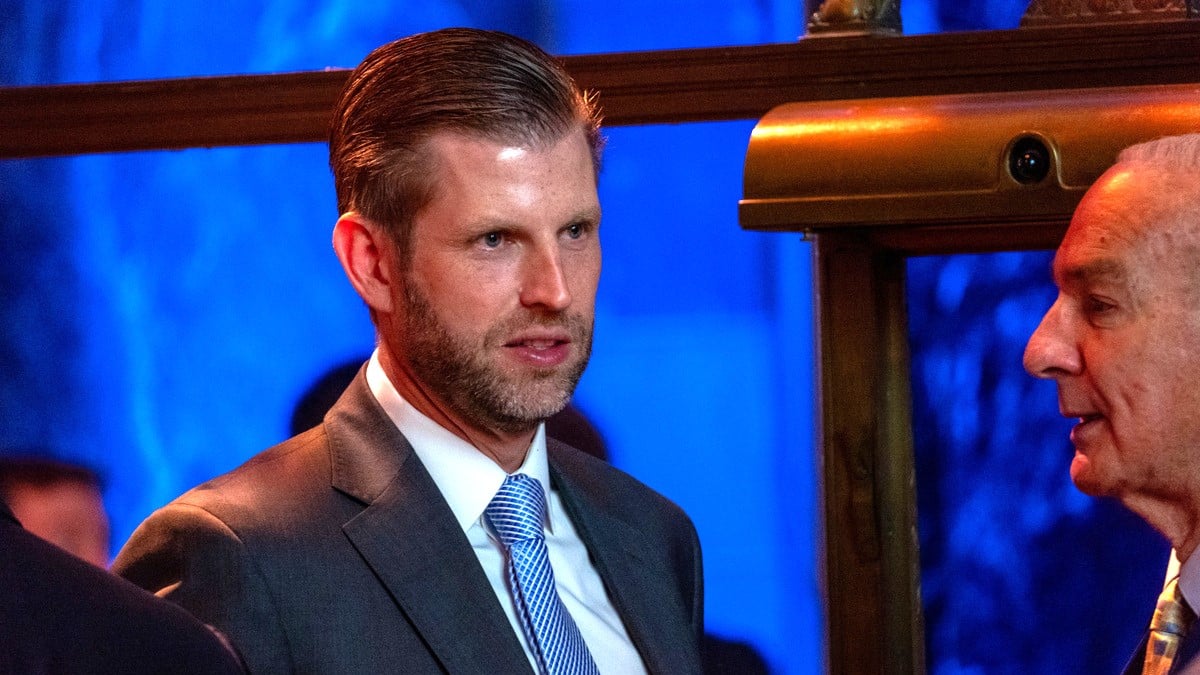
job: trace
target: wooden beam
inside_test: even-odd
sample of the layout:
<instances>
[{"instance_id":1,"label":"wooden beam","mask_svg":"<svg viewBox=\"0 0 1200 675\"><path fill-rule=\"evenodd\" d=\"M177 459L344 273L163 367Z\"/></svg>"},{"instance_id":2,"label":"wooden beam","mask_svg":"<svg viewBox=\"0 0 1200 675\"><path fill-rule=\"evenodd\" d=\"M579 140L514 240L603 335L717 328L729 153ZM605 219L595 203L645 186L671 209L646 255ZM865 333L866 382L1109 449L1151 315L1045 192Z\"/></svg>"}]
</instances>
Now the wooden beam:
<instances>
[{"instance_id":1,"label":"wooden beam","mask_svg":"<svg viewBox=\"0 0 1200 675\"><path fill-rule=\"evenodd\" d=\"M583 87L597 90L609 125L649 124L759 118L776 105L792 101L1196 82L1200 80L1200 21L1179 21L887 37L812 37L790 44L640 52L564 57L564 62ZM345 69L273 75L231 76L34 87L0 88L0 158L159 149L325 141L329 110L347 76Z\"/></svg>"}]
</instances>

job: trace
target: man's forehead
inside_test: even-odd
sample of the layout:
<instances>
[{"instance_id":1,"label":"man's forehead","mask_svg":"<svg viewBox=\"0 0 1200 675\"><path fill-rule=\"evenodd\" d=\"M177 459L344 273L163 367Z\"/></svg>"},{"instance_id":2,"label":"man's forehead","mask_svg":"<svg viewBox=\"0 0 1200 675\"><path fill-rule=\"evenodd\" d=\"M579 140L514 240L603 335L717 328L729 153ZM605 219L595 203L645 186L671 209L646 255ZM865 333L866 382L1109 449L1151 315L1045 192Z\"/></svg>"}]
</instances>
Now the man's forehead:
<instances>
[{"instance_id":1,"label":"man's forehead","mask_svg":"<svg viewBox=\"0 0 1200 675\"><path fill-rule=\"evenodd\" d=\"M1123 205L1114 204L1113 200L1086 202L1076 214L1054 258L1053 267L1054 280L1061 287L1106 284L1129 284L1132 277L1145 271L1137 269L1146 264L1146 230Z\"/></svg>"},{"instance_id":2,"label":"man's forehead","mask_svg":"<svg viewBox=\"0 0 1200 675\"><path fill-rule=\"evenodd\" d=\"M1121 188L1128 185L1127 174L1110 170L1085 196L1072 218L1071 223L1055 256L1052 267L1055 280L1059 285L1088 282L1113 282L1126 280L1130 273L1130 258L1137 256L1145 235L1144 229Z\"/></svg>"}]
</instances>

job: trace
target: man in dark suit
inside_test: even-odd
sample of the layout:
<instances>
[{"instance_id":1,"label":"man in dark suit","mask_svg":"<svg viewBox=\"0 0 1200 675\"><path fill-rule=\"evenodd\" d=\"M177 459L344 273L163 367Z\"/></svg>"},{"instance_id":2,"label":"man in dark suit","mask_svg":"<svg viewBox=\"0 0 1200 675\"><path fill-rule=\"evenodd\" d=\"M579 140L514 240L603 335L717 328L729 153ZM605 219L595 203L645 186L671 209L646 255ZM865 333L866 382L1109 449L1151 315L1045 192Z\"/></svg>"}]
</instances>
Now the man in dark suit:
<instances>
[{"instance_id":1,"label":"man in dark suit","mask_svg":"<svg viewBox=\"0 0 1200 675\"><path fill-rule=\"evenodd\" d=\"M185 494L149 518L132 537L114 565L121 574L180 603L229 635L253 672L511 673L515 672L698 673L703 604L700 553L694 527L678 508L624 473L545 436L543 421L565 406L588 361L600 260L597 176L601 144L598 113L555 60L531 44L504 34L450 28L399 40L376 50L353 72L334 113L329 150L342 214L334 229L334 248L352 284L369 308L378 336L376 351L319 426L257 456L241 468Z\"/></svg>"},{"instance_id":2,"label":"man in dark suit","mask_svg":"<svg viewBox=\"0 0 1200 675\"><path fill-rule=\"evenodd\" d=\"M1076 451L1069 471L1076 486L1088 494L1115 498L1169 538L1181 564L1166 585L1148 634L1127 673L1176 673L1193 662L1200 648L1200 627L1191 627L1200 598L1200 411L1200 181L1200 134L1161 139L1125 149L1115 164L1090 188L1076 211L1054 260L1053 273L1060 294L1027 344L1025 367L1033 375L1057 381L1061 414L1079 421L1070 434Z\"/></svg>"},{"instance_id":3,"label":"man in dark suit","mask_svg":"<svg viewBox=\"0 0 1200 675\"><path fill-rule=\"evenodd\" d=\"M23 529L4 500L0 499L0 673L69 673L73 674L192 673L202 675L243 672L235 657L212 631L181 609L62 550Z\"/></svg>"}]
</instances>

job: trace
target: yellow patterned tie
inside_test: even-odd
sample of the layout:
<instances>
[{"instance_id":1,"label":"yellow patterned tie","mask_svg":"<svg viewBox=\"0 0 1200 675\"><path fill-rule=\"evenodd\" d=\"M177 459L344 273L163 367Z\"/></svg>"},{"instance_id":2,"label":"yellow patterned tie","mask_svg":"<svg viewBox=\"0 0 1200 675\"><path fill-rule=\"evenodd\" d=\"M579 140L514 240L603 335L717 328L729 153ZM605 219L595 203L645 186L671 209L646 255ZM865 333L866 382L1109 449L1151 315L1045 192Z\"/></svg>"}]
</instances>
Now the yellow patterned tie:
<instances>
[{"instance_id":1,"label":"yellow patterned tie","mask_svg":"<svg viewBox=\"0 0 1200 675\"><path fill-rule=\"evenodd\" d=\"M1178 589L1178 577L1174 577L1165 586L1159 597L1150 625L1150 631L1143 670L1143 675L1165 675L1169 673L1181 643L1195 616Z\"/></svg>"}]
</instances>

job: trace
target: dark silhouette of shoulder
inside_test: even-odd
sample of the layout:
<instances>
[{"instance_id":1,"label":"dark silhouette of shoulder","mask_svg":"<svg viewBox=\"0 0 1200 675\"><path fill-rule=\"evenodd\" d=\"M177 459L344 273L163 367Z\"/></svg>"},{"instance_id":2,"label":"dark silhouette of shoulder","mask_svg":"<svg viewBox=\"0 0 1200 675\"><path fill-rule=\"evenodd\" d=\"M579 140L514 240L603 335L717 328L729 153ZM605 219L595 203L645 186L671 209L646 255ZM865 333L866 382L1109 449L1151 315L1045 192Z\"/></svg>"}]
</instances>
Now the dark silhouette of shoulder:
<instances>
[{"instance_id":1,"label":"dark silhouette of shoulder","mask_svg":"<svg viewBox=\"0 0 1200 675\"><path fill-rule=\"evenodd\" d=\"M76 674L125 673L219 674L244 672L233 652L216 633L182 609L143 590L40 539L23 529L6 504L0 499L0 673L63 673Z\"/></svg>"}]
</instances>

